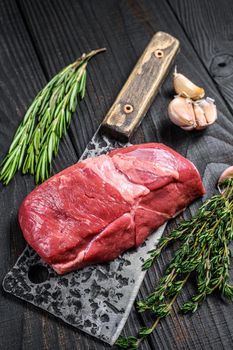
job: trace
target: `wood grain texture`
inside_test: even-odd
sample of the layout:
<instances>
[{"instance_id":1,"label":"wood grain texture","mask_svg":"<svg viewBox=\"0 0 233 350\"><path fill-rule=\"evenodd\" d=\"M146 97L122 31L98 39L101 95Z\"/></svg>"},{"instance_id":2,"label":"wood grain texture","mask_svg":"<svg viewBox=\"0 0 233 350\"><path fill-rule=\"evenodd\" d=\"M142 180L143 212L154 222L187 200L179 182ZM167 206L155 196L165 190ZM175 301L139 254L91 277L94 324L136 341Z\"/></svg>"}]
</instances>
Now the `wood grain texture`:
<instances>
[{"instance_id":1,"label":"wood grain texture","mask_svg":"<svg viewBox=\"0 0 233 350\"><path fill-rule=\"evenodd\" d=\"M0 161L2 159L9 146L14 133L27 108L37 92L46 82L46 80L21 17L17 6L14 1L0 1L0 63L1 67L0 74ZM39 313L28 306L9 296L4 293L0 288L0 349L32 349L43 348L45 343L45 338L44 325L47 315ZM27 176L23 177L18 173L8 187L4 187L0 184L0 196L1 200L0 209L0 238L1 242L0 247L1 264L0 265L0 284L5 274L15 262L17 258L24 248L25 243L18 225L17 214L19 206L24 198L34 187L34 182L32 178ZM55 169L56 172L74 162L77 158L69 138L66 138L63 143L58 157ZM57 333L55 328L48 338L57 339ZM50 323L46 328L50 329Z\"/></svg>"},{"instance_id":2,"label":"wood grain texture","mask_svg":"<svg viewBox=\"0 0 233 350\"><path fill-rule=\"evenodd\" d=\"M155 32L162 30L178 38L181 43L181 52L176 62L181 71L207 90L207 95L215 98L219 113L219 118L217 123L205 131L186 133L170 123L166 115L167 106L173 93L171 89L171 75L166 79L146 117L133 138L133 142L157 141L166 143L193 161L203 175L208 171L208 164L214 163L217 175L221 166L232 163L233 145L232 135L233 131L232 119L228 104L222 99L202 56L204 50L195 50L182 26L177 19L177 15L165 1L135 0L122 1L114 0L72 0L68 1L56 0L18 0L18 8L13 1L1 0L0 5L0 39L1 43L0 60L1 65L0 78L1 86L0 144L1 158L7 149L16 126L34 95L56 72L81 54L95 48L107 46L108 51L91 60L88 70L87 94L72 122L68 135L62 142L60 152L54 163L55 172L77 160L116 97L144 48ZM1 293L0 300L0 348L13 350L18 349L46 349L91 350L108 349L109 347L80 332L76 331L42 312ZM182 317L178 313L178 307L181 301L187 299L192 292L193 286L191 282L177 303L173 314L162 321L157 330L143 346L144 350L155 349L164 350L183 349L231 349L233 341L233 327L231 317L233 310L232 304L226 304L215 296L209 299L195 315ZM17 209L22 199L34 186L32 179L18 175L8 188L1 188L0 254L2 258L1 279L20 253L24 244L17 222ZM139 297L145 297L152 289L175 250L169 249L149 272L140 291ZM134 334L137 328L150 321L151 315L140 315L133 309L126 325L125 334ZM204 31L208 13L201 11L198 20L202 20ZM216 45L221 45L221 36L224 31L222 24ZM199 27L194 27L195 35L199 35ZM207 40L205 50L211 45ZM168 230L175 224L171 223Z\"/></svg>"},{"instance_id":3,"label":"wood grain texture","mask_svg":"<svg viewBox=\"0 0 233 350\"><path fill-rule=\"evenodd\" d=\"M168 0L169 3L186 34L206 69L213 79L221 95L229 105L232 112L233 108L233 81L232 77L233 71L233 48L232 44L233 36L233 23L232 19L233 11L233 2L228 0L218 1L211 1L206 0L200 1L195 1L191 2L187 0Z\"/></svg>"},{"instance_id":4,"label":"wood grain texture","mask_svg":"<svg viewBox=\"0 0 233 350\"><path fill-rule=\"evenodd\" d=\"M114 103L108 112L101 125L102 129L104 131L120 141L128 141L136 129L142 121L167 74L174 60L179 48L179 41L167 33L161 32L157 32L152 38L139 59L130 75L118 95Z\"/></svg>"}]
</instances>

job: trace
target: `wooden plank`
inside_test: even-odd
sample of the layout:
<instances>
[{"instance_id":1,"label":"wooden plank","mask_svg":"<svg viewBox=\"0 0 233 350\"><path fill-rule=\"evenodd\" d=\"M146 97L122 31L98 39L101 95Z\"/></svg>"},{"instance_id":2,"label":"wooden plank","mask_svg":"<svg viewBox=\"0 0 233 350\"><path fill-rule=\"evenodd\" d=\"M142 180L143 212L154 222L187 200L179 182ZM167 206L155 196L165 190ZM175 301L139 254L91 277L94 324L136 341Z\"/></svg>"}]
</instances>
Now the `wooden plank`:
<instances>
[{"instance_id":1,"label":"wooden plank","mask_svg":"<svg viewBox=\"0 0 233 350\"><path fill-rule=\"evenodd\" d=\"M38 91L46 82L45 78L18 9L16 5L15 1L0 1L0 44L1 48L0 57L0 91L1 95L0 110L0 159L2 159L10 144L13 135L28 106ZM43 325L48 316L38 311L31 311L30 307L7 295L0 288L0 349L40 349L45 348L43 339L45 334ZM0 247L1 264L0 269L0 283L10 268L15 262L25 245L17 220L17 214L19 206L26 194L30 192L34 186L34 180L30 177L23 177L19 173L7 188L0 185L1 200L0 205L0 238L1 242ZM63 168L76 161L77 158L69 138L66 138L62 145L57 161L56 171ZM54 344L57 344L57 332L55 327L51 332L50 336L53 340Z\"/></svg>"},{"instance_id":2,"label":"wooden plank","mask_svg":"<svg viewBox=\"0 0 233 350\"><path fill-rule=\"evenodd\" d=\"M214 162L219 163L229 163L233 145L231 137L233 126L230 120L230 114L225 104L219 96L217 90L169 8L164 2L158 1L92 1L37 1L20 0L19 4L34 42L35 47L48 76L52 76L59 69L82 53L96 47L107 46L109 52L100 56L89 66L89 77L87 97L80 107L80 119L74 120L70 133L75 149L80 154L115 98L121 87L153 33L159 30L169 31L173 35L181 39L182 51L177 62L185 72L189 72L191 80L195 78L200 85L207 86L208 94L214 97L221 112L221 118L218 123L205 132L188 134L171 124L165 116L166 108L171 96L171 76L167 79L142 125L134 139L135 142L150 141L158 141L166 143L193 160L203 175L208 163ZM230 320L232 309L231 305L225 308L222 302L211 298L196 315L181 318L176 311L161 324L150 340L151 347L144 345L143 349L151 348L166 349L182 348L187 349L210 349L219 345L226 348L232 339L233 330ZM47 327L52 327L52 335L47 334L37 348L46 348L53 349L57 346L56 333L61 348L73 349L105 349L103 345L94 340L59 323L57 329L52 318L48 316L43 329ZM171 256L173 250L169 250L150 272L140 292L140 296L145 296L152 288L164 266ZM33 327L22 341L25 349L29 348L28 344L42 331ZM140 320L132 313L127 323L126 332L134 332ZM184 294L184 298L188 297L193 286L189 286ZM146 315L144 322L148 321L150 315ZM228 332L228 340L223 338ZM30 309L33 316L37 313ZM26 326L31 324L29 319Z\"/></svg>"},{"instance_id":3,"label":"wooden plank","mask_svg":"<svg viewBox=\"0 0 233 350\"><path fill-rule=\"evenodd\" d=\"M233 24L232 20L233 12L233 2L228 0L218 1L209 1L207 0L191 2L187 0L168 0L169 3L185 32L187 36L190 40L195 50L206 69L213 79L219 91L228 104L232 112L233 108L233 82L232 78L233 70L233 51L232 47L233 29Z\"/></svg>"}]
</instances>

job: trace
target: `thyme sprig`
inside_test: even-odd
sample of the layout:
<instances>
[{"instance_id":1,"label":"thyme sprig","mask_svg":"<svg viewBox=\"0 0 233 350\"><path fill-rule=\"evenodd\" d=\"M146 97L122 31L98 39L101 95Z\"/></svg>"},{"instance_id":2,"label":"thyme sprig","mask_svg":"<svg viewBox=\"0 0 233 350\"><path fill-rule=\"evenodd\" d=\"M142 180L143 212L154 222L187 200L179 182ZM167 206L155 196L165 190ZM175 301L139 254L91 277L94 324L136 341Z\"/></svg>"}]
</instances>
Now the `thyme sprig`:
<instances>
[{"instance_id":1,"label":"thyme sprig","mask_svg":"<svg viewBox=\"0 0 233 350\"><path fill-rule=\"evenodd\" d=\"M98 53L106 49L98 49L87 54L83 54L80 58L62 70L38 93L25 115L16 132L7 154L0 165L0 179L6 186L11 180L17 171L22 169L23 174L29 173L35 176L35 182L39 183L48 178L51 171L52 157L57 155L60 140L67 130L71 120L72 115L76 109L78 99L83 99L85 94L87 73L86 68L89 60Z\"/></svg>"},{"instance_id":2,"label":"thyme sprig","mask_svg":"<svg viewBox=\"0 0 233 350\"><path fill-rule=\"evenodd\" d=\"M165 271L164 276L160 278L158 285L150 295L137 303L138 312L144 312L148 310L154 313L156 317L155 321L151 327L144 327L138 332L137 336L121 337L117 340L116 345L123 349L137 349L142 341L150 334L154 331L161 319L169 314L175 301L190 277L190 275L194 275L196 280L196 291L189 301L184 303L181 309L183 313L191 312L195 312L202 302L211 294L216 290L229 299L233 299L233 286L229 284L229 272L231 252L228 246L233 238L233 178L229 178L222 186L222 193L207 199L199 209L196 215L190 219L182 222L168 237L161 238L157 248L149 252L150 256L144 263L142 268L146 270L150 268L166 246L172 242L179 240L181 244Z\"/></svg>"}]
</instances>

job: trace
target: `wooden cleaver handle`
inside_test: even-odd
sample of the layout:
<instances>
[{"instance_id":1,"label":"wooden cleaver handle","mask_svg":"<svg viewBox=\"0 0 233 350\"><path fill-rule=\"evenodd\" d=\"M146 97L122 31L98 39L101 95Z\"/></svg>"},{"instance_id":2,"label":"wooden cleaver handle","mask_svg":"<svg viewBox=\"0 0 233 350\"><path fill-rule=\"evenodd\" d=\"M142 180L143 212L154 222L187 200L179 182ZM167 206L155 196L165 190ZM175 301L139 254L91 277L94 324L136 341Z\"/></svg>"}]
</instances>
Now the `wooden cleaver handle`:
<instances>
[{"instance_id":1,"label":"wooden cleaver handle","mask_svg":"<svg viewBox=\"0 0 233 350\"><path fill-rule=\"evenodd\" d=\"M127 142L135 130L139 125L144 117L168 72L177 53L179 48L179 41L169 34L162 32L157 32L153 37L146 48L117 97L113 105L102 122L101 129L115 138Z\"/></svg>"}]
</instances>

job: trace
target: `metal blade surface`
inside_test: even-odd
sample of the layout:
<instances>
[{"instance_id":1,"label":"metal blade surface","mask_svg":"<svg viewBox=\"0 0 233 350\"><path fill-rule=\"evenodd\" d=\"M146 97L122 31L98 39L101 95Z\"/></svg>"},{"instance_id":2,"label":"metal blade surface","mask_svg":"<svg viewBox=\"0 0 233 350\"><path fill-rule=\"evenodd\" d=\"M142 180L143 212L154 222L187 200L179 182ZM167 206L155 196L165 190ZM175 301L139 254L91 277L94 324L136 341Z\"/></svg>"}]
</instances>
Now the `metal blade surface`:
<instances>
[{"instance_id":1,"label":"metal blade surface","mask_svg":"<svg viewBox=\"0 0 233 350\"><path fill-rule=\"evenodd\" d=\"M67 323L112 345L116 340L125 324L146 272L141 270L142 262L146 259L148 251L154 248L162 234L166 225L164 224L149 237L139 248L128 251L110 263L101 264L89 266L62 276L57 275L47 264L43 262L33 249L27 246L15 265L6 276L3 282L3 286L4 290L42 309L47 311ZM97 131L88 145L81 158L82 159L99 155L116 148L128 146L131 144L123 144L102 135ZM37 272L43 270L45 280L39 283L35 283L35 280L30 277L33 276L33 269Z\"/></svg>"}]
</instances>

